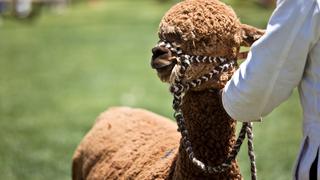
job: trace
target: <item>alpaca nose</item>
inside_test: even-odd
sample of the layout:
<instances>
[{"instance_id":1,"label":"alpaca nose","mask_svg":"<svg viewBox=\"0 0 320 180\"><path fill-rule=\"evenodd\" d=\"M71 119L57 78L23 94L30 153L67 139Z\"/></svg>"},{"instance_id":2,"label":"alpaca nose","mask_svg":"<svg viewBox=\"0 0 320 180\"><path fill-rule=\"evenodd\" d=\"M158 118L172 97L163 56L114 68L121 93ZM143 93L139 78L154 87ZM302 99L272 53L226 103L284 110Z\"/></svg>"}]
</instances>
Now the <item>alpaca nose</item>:
<instances>
[{"instance_id":1,"label":"alpaca nose","mask_svg":"<svg viewBox=\"0 0 320 180\"><path fill-rule=\"evenodd\" d=\"M151 66L153 69L158 69L166 67L175 62L173 61L172 60L172 53L168 48L164 47L156 47L152 49L152 53Z\"/></svg>"}]
</instances>

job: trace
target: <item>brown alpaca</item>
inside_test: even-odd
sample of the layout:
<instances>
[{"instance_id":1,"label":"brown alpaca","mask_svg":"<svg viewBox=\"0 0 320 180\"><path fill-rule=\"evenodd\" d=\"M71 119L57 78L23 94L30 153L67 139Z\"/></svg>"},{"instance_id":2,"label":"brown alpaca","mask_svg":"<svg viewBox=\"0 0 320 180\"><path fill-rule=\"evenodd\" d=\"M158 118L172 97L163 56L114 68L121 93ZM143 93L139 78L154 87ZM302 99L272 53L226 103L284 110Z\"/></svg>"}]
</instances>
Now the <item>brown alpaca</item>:
<instances>
[{"instance_id":1,"label":"brown alpaca","mask_svg":"<svg viewBox=\"0 0 320 180\"><path fill-rule=\"evenodd\" d=\"M219 180L242 179L237 163L233 160L231 168L224 172L211 174L204 173L190 161L183 147L179 145L180 135L176 132L177 126L169 120L144 110L125 108L113 108L101 114L94 126L82 141L75 152L73 159L72 175L74 180L87 179L177 179L181 180L196 179L215 179ZM187 0L177 4L168 11L160 23L159 34L160 40L177 44L183 52L191 55L214 56L224 57L228 59L236 59L241 45L249 46L262 35L263 31L247 25L241 24L232 9L217 0ZM235 67L227 72L215 76L206 83L187 92L183 98L182 108L193 149L196 157L209 165L214 166L223 163L227 158L235 141L235 134L236 122L228 116L221 105L218 90L222 88L235 70ZM156 69L161 80L165 82L171 83L176 75L176 57L168 48L162 47L153 48L152 67ZM214 64L196 64L186 71L186 78L182 81L189 81L200 77L214 68Z\"/></svg>"}]
</instances>

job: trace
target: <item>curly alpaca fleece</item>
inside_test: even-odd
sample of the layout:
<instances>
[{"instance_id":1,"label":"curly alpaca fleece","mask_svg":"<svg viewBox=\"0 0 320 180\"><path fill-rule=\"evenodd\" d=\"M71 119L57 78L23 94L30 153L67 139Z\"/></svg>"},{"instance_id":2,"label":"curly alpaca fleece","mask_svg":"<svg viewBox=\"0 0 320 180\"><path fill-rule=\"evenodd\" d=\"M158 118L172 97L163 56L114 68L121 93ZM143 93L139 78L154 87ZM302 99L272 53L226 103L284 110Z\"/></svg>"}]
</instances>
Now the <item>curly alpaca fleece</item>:
<instances>
[{"instance_id":1,"label":"curly alpaca fleece","mask_svg":"<svg viewBox=\"0 0 320 180\"><path fill-rule=\"evenodd\" d=\"M145 110L126 108L112 108L101 114L94 125L78 146L73 157L72 174L74 180L117 179L162 179L191 180L206 179L221 180L242 179L236 160L232 162L232 167L226 172L214 174L206 174L192 164L186 156L185 150L181 147L179 141L180 137L176 124L168 119ZM159 33L160 39L180 44L182 50L191 55L216 56L224 56L228 58L236 58L241 45L249 46L262 35L264 31L240 23L233 10L218 0L185 0L174 6L168 11L160 22ZM194 149L195 155L207 164L214 165L221 163L225 160L235 141L235 129L236 123L225 112L219 100L219 95L217 90L222 88L230 77L235 69L215 77L210 81L187 93L183 99L182 110L185 115L186 123ZM206 73L213 68L211 64L198 64L186 72L189 78L196 78ZM173 70L167 68L166 72L157 73L163 81L167 82ZM163 61L170 61L169 55L168 58ZM212 88L217 89L212 92Z\"/></svg>"},{"instance_id":2,"label":"curly alpaca fleece","mask_svg":"<svg viewBox=\"0 0 320 180\"><path fill-rule=\"evenodd\" d=\"M72 178L75 180L117 179L121 178L132 179L168 179L173 172L175 160L179 145L179 135L176 129L176 124L168 119L142 109L133 109L125 107L112 108L100 115L92 128L84 138L78 147L73 157L72 172Z\"/></svg>"}]
</instances>

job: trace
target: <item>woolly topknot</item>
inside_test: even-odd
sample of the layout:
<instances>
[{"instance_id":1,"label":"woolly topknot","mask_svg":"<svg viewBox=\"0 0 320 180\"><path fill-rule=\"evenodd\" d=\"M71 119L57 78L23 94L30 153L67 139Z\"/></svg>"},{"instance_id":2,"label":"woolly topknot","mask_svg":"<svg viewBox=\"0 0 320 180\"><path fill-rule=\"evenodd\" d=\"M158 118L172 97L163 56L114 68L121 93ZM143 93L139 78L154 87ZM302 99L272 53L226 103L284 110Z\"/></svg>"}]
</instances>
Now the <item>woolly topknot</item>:
<instances>
[{"instance_id":1,"label":"woolly topknot","mask_svg":"<svg viewBox=\"0 0 320 180\"><path fill-rule=\"evenodd\" d=\"M194 55L223 56L232 58L235 57L240 46L241 40L241 24L232 8L217 0L187 0L179 3L172 7L165 15L161 21L159 29L159 36L161 40L165 40L170 42L174 42L180 45L182 50L190 54Z\"/></svg>"}]
</instances>

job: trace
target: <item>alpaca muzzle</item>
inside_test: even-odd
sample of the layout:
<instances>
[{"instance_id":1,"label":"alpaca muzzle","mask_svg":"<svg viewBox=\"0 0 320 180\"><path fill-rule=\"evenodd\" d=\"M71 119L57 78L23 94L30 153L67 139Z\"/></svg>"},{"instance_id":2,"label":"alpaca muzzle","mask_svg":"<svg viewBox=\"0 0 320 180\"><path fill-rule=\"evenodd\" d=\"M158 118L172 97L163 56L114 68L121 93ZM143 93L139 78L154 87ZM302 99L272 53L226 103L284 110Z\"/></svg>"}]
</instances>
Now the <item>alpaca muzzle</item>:
<instances>
[{"instance_id":1,"label":"alpaca muzzle","mask_svg":"<svg viewBox=\"0 0 320 180\"><path fill-rule=\"evenodd\" d=\"M187 54L182 50L180 45L174 42L171 42L160 40L152 50L153 54L151 64L152 68L156 69L161 80L168 83L172 84L177 77L178 77L180 73L181 67L185 66L182 64L188 64L188 68L192 64L198 64L189 69L184 77L188 82L191 86L189 87L195 87L200 88L199 85L210 80L213 80L213 85L210 87L214 87L214 83L220 80L219 79L214 82L214 78L219 78L221 74L233 70L237 65L236 58L231 58L216 56L211 56L191 55ZM214 88L220 87L219 85ZM193 79L195 81L189 81ZM186 71L187 69L182 70ZM200 79L202 78L201 83Z\"/></svg>"},{"instance_id":2,"label":"alpaca muzzle","mask_svg":"<svg viewBox=\"0 0 320 180\"><path fill-rule=\"evenodd\" d=\"M174 64L176 64L176 58L174 57L172 52L168 48L164 47L156 47L152 49L152 53L151 66L153 69L160 70L167 69L167 67L172 66L172 67L170 70L173 68Z\"/></svg>"}]
</instances>

